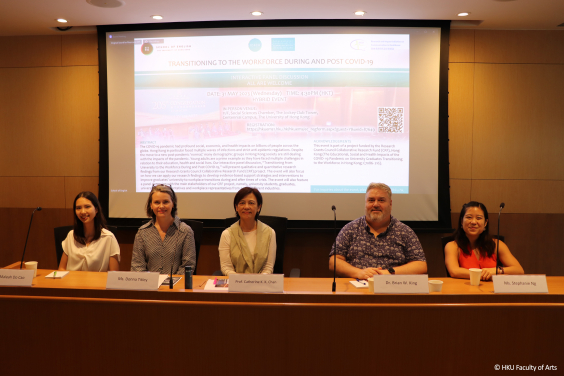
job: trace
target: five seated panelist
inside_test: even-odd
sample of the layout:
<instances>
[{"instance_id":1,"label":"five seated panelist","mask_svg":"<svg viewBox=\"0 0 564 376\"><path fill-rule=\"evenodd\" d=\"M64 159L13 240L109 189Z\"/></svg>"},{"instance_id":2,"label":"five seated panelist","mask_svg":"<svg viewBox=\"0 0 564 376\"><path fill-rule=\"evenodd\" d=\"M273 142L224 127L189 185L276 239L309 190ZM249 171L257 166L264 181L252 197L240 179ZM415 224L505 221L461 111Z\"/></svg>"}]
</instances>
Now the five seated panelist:
<instances>
[{"instance_id":1,"label":"five seated panelist","mask_svg":"<svg viewBox=\"0 0 564 376\"><path fill-rule=\"evenodd\" d=\"M488 212L484 204L472 201L463 205L460 215L457 228L454 234L454 241L449 242L445 247L445 263L451 277L468 279L470 274L468 269L473 268L482 269L481 280L490 280L492 276L496 274L496 251L498 240L494 241L489 233ZM524 274L524 270L504 242L500 241L497 253L503 266L498 269L498 274Z\"/></svg>"},{"instance_id":2,"label":"five seated panelist","mask_svg":"<svg viewBox=\"0 0 564 376\"><path fill-rule=\"evenodd\" d=\"M238 221L222 233L219 245L219 252L222 275L228 275L234 273L253 273L272 274L276 255L276 235L274 230L267 225L258 220L262 205L262 195L256 188L244 187L236 193L233 204Z\"/></svg>"},{"instance_id":3,"label":"five seated panelist","mask_svg":"<svg viewBox=\"0 0 564 376\"><path fill-rule=\"evenodd\" d=\"M83 271L90 271L105 272L109 270L114 271L119 270L120 250L118 243L113 233L107 230L106 221L97 198L92 192L86 191L79 193L76 197L73 204L74 214L74 229L70 231L67 237L62 243L63 252L58 270Z\"/></svg>"},{"instance_id":4,"label":"five seated panelist","mask_svg":"<svg viewBox=\"0 0 564 376\"><path fill-rule=\"evenodd\" d=\"M172 188L167 185L159 184L152 187L146 206L147 216L152 218L149 222L139 228L134 241L131 265L131 271L145 271L158 272L162 274L169 274L172 266L172 274L184 274L185 266L191 266L195 271L196 263L196 255L194 235L193 230L177 216L177 198Z\"/></svg>"},{"instance_id":5,"label":"five seated panelist","mask_svg":"<svg viewBox=\"0 0 564 376\"><path fill-rule=\"evenodd\" d=\"M423 274L427 272L426 258L418 238L410 227L391 216L392 204L392 193L390 187L382 183L371 183L366 190L365 201L365 215L349 223L342 228L330 253L329 268L333 272L335 249L336 251L336 271L339 276L366 279L378 274Z\"/></svg>"}]
</instances>

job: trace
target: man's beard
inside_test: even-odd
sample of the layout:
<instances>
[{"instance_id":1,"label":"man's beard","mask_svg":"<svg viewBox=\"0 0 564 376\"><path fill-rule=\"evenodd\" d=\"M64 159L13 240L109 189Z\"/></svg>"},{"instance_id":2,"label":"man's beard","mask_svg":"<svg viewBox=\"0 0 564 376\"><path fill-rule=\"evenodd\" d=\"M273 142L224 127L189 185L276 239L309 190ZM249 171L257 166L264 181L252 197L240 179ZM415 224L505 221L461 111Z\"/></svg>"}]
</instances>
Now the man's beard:
<instances>
[{"instance_id":1,"label":"man's beard","mask_svg":"<svg viewBox=\"0 0 564 376\"><path fill-rule=\"evenodd\" d=\"M385 214L383 211L370 211L368 216L371 221L377 221L382 220Z\"/></svg>"}]
</instances>

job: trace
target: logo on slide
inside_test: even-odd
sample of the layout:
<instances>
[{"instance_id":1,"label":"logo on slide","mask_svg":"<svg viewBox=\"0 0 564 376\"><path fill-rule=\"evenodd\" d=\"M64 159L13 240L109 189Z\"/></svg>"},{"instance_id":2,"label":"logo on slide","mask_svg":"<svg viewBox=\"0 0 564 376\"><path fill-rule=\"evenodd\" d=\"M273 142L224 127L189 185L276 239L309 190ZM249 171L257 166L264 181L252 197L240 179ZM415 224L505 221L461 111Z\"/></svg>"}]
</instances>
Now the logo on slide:
<instances>
[{"instance_id":1,"label":"logo on slide","mask_svg":"<svg viewBox=\"0 0 564 376\"><path fill-rule=\"evenodd\" d=\"M149 43L143 43L141 47L141 52L145 55L150 55L153 51L153 46Z\"/></svg>"},{"instance_id":2,"label":"logo on slide","mask_svg":"<svg viewBox=\"0 0 564 376\"><path fill-rule=\"evenodd\" d=\"M365 41L361 39L356 39L358 40L353 40L350 45L352 49L358 50L362 50L362 51L366 50L367 45Z\"/></svg>"},{"instance_id":3,"label":"logo on slide","mask_svg":"<svg viewBox=\"0 0 564 376\"><path fill-rule=\"evenodd\" d=\"M271 41L271 50L274 51L295 51L295 38L272 38Z\"/></svg>"},{"instance_id":4,"label":"logo on slide","mask_svg":"<svg viewBox=\"0 0 564 376\"><path fill-rule=\"evenodd\" d=\"M253 39L249 41L249 49L254 52L256 52L260 50L262 46L262 44L260 40L256 38Z\"/></svg>"}]
</instances>

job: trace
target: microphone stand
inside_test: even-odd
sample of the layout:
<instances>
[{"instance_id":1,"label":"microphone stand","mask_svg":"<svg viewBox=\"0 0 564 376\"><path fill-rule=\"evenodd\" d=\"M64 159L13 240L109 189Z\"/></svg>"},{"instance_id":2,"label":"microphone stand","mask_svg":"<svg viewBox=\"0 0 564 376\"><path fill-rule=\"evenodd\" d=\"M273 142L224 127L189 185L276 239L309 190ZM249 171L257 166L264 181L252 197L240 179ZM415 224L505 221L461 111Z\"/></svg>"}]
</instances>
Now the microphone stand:
<instances>
[{"instance_id":1,"label":"microphone stand","mask_svg":"<svg viewBox=\"0 0 564 376\"><path fill-rule=\"evenodd\" d=\"M336 208L333 204L332 209L334 213L334 231L335 243L334 262L334 280L332 286L332 292L336 292L336 268L337 250L337 246L336 242L337 238L336 223Z\"/></svg>"},{"instance_id":2,"label":"microphone stand","mask_svg":"<svg viewBox=\"0 0 564 376\"><path fill-rule=\"evenodd\" d=\"M173 271L174 259L171 266L171 271L170 275L169 286L170 289L173 289Z\"/></svg>"},{"instance_id":3,"label":"microphone stand","mask_svg":"<svg viewBox=\"0 0 564 376\"><path fill-rule=\"evenodd\" d=\"M176 245L171 266L170 280L169 283L169 289L173 289L174 284L173 281L173 269L175 261L177 248L178 248L178 237L176 240ZM182 261L182 257L180 262L179 266L181 266Z\"/></svg>"},{"instance_id":4,"label":"microphone stand","mask_svg":"<svg viewBox=\"0 0 564 376\"><path fill-rule=\"evenodd\" d=\"M169 289L173 289L174 284L173 281L173 269L176 258L176 255L179 244L179 242L178 235L175 243L176 245L173 255L173 258L171 266L171 271L169 285ZM182 265L182 254L181 257L179 264L179 269Z\"/></svg>"},{"instance_id":5,"label":"microphone stand","mask_svg":"<svg viewBox=\"0 0 564 376\"><path fill-rule=\"evenodd\" d=\"M32 223L33 218L36 211L41 211L42 209L41 207L37 207L37 208L33 210L29 226L23 253L20 265L20 269L22 269L27 245L28 240Z\"/></svg>"},{"instance_id":6,"label":"microphone stand","mask_svg":"<svg viewBox=\"0 0 564 376\"><path fill-rule=\"evenodd\" d=\"M498 275L498 271L501 264L499 257L499 247L500 227L500 220L501 212L505 205L503 202L500 205L499 213L498 214L498 229L497 239L496 258L496 275Z\"/></svg>"}]
</instances>

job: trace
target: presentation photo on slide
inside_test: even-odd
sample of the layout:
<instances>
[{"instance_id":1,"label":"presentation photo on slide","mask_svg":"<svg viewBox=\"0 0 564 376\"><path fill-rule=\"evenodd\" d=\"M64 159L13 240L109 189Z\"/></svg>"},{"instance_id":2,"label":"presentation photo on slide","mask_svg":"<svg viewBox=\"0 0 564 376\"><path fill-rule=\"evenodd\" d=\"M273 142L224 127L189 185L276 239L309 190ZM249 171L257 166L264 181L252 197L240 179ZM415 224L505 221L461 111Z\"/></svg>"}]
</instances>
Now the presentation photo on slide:
<instances>
[{"instance_id":1,"label":"presentation photo on slide","mask_svg":"<svg viewBox=\"0 0 564 376\"><path fill-rule=\"evenodd\" d=\"M257 187L261 192L312 193L363 193L375 176L392 187L394 193L409 193L410 113L410 34L309 34L275 35L190 36L134 39L135 117L135 192L149 192L155 182L171 184L177 192L235 192L245 186Z\"/></svg>"}]
</instances>

